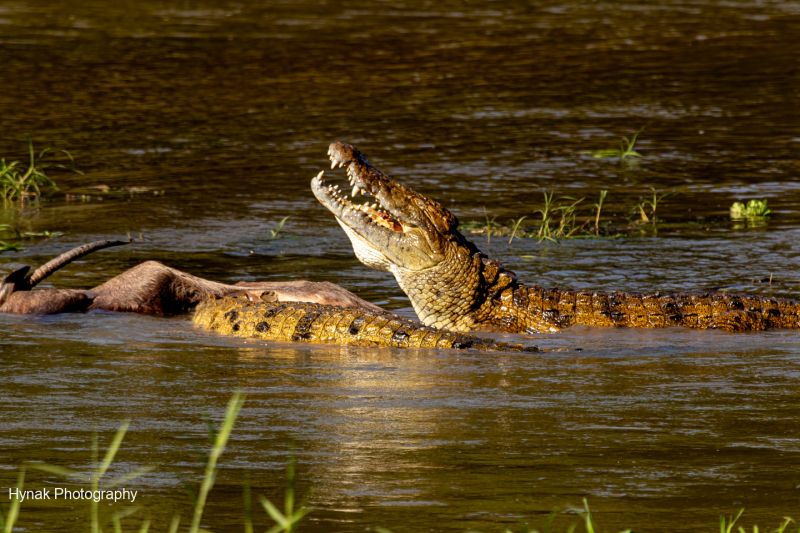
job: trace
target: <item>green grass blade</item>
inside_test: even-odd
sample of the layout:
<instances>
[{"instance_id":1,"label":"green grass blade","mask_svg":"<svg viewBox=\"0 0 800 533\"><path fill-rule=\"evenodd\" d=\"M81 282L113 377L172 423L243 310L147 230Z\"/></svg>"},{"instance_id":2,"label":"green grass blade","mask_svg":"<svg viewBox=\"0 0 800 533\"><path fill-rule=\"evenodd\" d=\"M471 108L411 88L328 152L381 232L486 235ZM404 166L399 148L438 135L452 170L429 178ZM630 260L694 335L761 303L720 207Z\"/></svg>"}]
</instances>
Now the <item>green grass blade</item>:
<instances>
[{"instance_id":1,"label":"green grass blade","mask_svg":"<svg viewBox=\"0 0 800 533\"><path fill-rule=\"evenodd\" d=\"M586 498L583 498L584 507L585 511L585 527L587 533L595 533L594 526L592 519L591 511L590 510Z\"/></svg>"},{"instance_id":2,"label":"green grass blade","mask_svg":"<svg viewBox=\"0 0 800 533\"><path fill-rule=\"evenodd\" d=\"M177 533L180 522L180 515L175 515L172 519L169 530L167 531L170 533Z\"/></svg>"},{"instance_id":3,"label":"green grass blade","mask_svg":"<svg viewBox=\"0 0 800 533\"><path fill-rule=\"evenodd\" d=\"M21 503L20 498L16 498L10 503L8 515L5 519L4 529L4 533L12 533L14 526L19 514L19 510ZM16 488L18 492L22 492L24 487L25 467L21 467L19 473Z\"/></svg>"},{"instance_id":4,"label":"green grass blade","mask_svg":"<svg viewBox=\"0 0 800 533\"><path fill-rule=\"evenodd\" d=\"M106 472L117 452L127 430L130 424L130 420L124 422L118 429L110 446L107 451L103 461L96 473L96 478L99 480Z\"/></svg>"},{"instance_id":5,"label":"green grass blade","mask_svg":"<svg viewBox=\"0 0 800 533\"><path fill-rule=\"evenodd\" d=\"M511 236L509 240L509 244L511 244L519 227L521 223L526 217L527 216L523 216L520 218L515 222ZM519 237L516 237L521 240L523 240Z\"/></svg>"},{"instance_id":6,"label":"green grass blade","mask_svg":"<svg viewBox=\"0 0 800 533\"><path fill-rule=\"evenodd\" d=\"M260 497L259 500L261 504L270 516L280 527L280 529L285 529L290 526L290 522L270 501L263 497Z\"/></svg>"},{"instance_id":7,"label":"green grass blade","mask_svg":"<svg viewBox=\"0 0 800 533\"><path fill-rule=\"evenodd\" d=\"M216 441L210 453L203 481L198 496L197 503L195 507L192 524L190 528L190 533L197 533L199 529L201 519L208 494L213 486L216 475L216 465L218 460L225 448L235 422L244 401L244 395L238 392L233 394L228 404L224 421L221 429L217 435Z\"/></svg>"},{"instance_id":8,"label":"green grass blade","mask_svg":"<svg viewBox=\"0 0 800 533\"><path fill-rule=\"evenodd\" d=\"M253 520L252 499L250 477L248 472L245 478L243 500L244 498L244 511L245 515L244 520L244 525L245 533L253 533Z\"/></svg>"}]
</instances>

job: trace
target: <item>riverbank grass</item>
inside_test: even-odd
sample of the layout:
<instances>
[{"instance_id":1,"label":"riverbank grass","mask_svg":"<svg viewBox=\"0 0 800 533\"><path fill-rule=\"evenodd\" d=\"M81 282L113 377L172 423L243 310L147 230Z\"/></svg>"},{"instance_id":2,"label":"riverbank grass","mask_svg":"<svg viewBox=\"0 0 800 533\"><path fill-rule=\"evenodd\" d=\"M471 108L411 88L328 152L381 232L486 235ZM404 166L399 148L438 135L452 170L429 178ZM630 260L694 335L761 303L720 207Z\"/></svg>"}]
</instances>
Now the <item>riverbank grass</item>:
<instances>
[{"instance_id":1,"label":"riverbank grass","mask_svg":"<svg viewBox=\"0 0 800 533\"><path fill-rule=\"evenodd\" d=\"M84 475L74 470L58 466L39 463L27 463L20 468L16 484L17 494L23 491L27 469L33 469L71 479L87 484L92 491L113 489L154 470L151 466L136 469L107 482L103 480L119 450L130 423L126 420L118 429L101 461L99 457L99 440L95 432L92 438L92 466L90 475ZM205 457L204 471L198 492L187 491L192 505L192 522L186 530L190 533L209 532L200 526L205 508L217 477L219 459L225 451L236 421L245 401L245 395L237 391L229 400L223 422L218 431L209 418L205 417L211 446ZM287 467L287 484L285 492L283 512L263 496L258 501L275 524L266 533L295 533L300 531L300 522L314 510L306 505L310 492L300 504L296 503L296 458L291 453ZM110 522L115 533L123 533L122 520L142 511L142 506L129 506L119 509L113 508L102 513L97 501L89 497L88 527L94 533L102 533L105 526ZM9 533L15 532L21 509L21 499L13 496L7 509L0 505L0 532ZM576 533L581 525L584 533L595 533L601 531L592 514L588 502L585 498L583 508L577 520L573 520L565 529L566 533ZM246 477L243 486L244 514L244 533L250 533L254 531L251 481ZM527 523L521 523L518 530L504 528L501 533L555 533L554 523L559 512L555 509L547 518L540 529L531 528ZM734 528L745 509L741 509L735 517L720 517L720 533L747 533L743 527ZM777 529L769 530L778 533L800 533L796 522L786 516ZM168 533L178 533L181 523L181 515L175 514L170 522ZM143 519L135 530L141 533L149 533L151 523L150 519ZM393 533L389 529L374 526L376 533ZM759 533L759 527L753 526L753 533ZM618 533L632 533L629 529ZM231 525L226 531L235 530ZM481 533L473 530L467 533Z\"/></svg>"},{"instance_id":2,"label":"riverbank grass","mask_svg":"<svg viewBox=\"0 0 800 533\"><path fill-rule=\"evenodd\" d=\"M36 154L31 137L26 134L29 156L27 163L20 161L14 161L7 163L5 159L0 159L0 195L6 202L22 202L26 197L33 196L38 203L42 188L59 189L46 173L46 169L57 168L83 174L75 166L74 158L67 150L47 148ZM50 156L59 153L67 157L70 163L69 165L44 161Z\"/></svg>"}]
</instances>

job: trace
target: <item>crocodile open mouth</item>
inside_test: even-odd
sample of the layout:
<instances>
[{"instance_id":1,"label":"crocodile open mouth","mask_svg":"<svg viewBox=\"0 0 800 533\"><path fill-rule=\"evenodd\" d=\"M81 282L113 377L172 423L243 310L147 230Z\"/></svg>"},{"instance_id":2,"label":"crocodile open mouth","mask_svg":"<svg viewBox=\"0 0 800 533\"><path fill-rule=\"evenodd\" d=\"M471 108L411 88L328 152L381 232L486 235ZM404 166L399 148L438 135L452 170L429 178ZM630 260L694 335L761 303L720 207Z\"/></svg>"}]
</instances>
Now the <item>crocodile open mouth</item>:
<instances>
[{"instance_id":1,"label":"crocodile open mouth","mask_svg":"<svg viewBox=\"0 0 800 533\"><path fill-rule=\"evenodd\" d=\"M333 143L328 151L332 169L345 166L352 191L352 199L346 194L339 190L339 185L327 184L323 177L323 170L312 181L312 189L318 199L341 221L351 228L358 230L372 225L396 232L404 232L404 224L381 201L385 193L378 180L367 171L373 167L352 147L344 143ZM374 198L373 202L367 201L360 205L353 202L359 194Z\"/></svg>"},{"instance_id":2,"label":"crocodile open mouth","mask_svg":"<svg viewBox=\"0 0 800 533\"><path fill-rule=\"evenodd\" d=\"M372 204L368 201L360 205L353 202L347 195L343 195L339 190L339 185L329 185L323 178L324 171L321 171L314 180L320 191L327 195L329 202L323 202L334 214L338 218L342 220L353 219L362 222L371 223L394 231L403 232L403 226L391 213L382 206L377 198ZM358 193L375 197L370 191L353 185L352 194L354 200ZM355 179L348 169L351 185Z\"/></svg>"}]
</instances>

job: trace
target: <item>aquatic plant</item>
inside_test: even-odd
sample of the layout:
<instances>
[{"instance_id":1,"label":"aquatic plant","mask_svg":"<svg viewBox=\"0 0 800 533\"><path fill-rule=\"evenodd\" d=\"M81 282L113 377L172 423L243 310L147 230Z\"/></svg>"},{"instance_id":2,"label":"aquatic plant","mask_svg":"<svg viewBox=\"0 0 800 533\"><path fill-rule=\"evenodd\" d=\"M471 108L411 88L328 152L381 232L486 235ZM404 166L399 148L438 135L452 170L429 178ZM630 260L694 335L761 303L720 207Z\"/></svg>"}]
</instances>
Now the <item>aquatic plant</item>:
<instances>
[{"instance_id":1,"label":"aquatic plant","mask_svg":"<svg viewBox=\"0 0 800 533\"><path fill-rule=\"evenodd\" d=\"M652 200L641 200L630 212L631 215L640 214L642 222L657 224L657 219L656 213L659 203L665 198L679 194L675 192L670 192L659 194L657 190L654 187L650 187L653 194ZM645 211L645 207L650 206L650 212L649 216Z\"/></svg>"},{"instance_id":2,"label":"aquatic plant","mask_svg":"<svg viewBox=\"0 0 800 533\"><path fill-rule=\"evenodd\" d=\"M581 228L575 222L577 216L576 209L577 207L585 198L576 199L572 197L562 197L561 199L571 200L572 203L568 205L560 205L555 209L561 212L561 218L559 226L555 233L555 238L569 238L577 231Z\"/></svg>"},{"instance_id":3,"label":"aquatic plant","mask_svg":"<svg viewBox=\"0 0 800 533\"><path fill-rule=\"evenodd\" d=\"M490 220L487 212L485 206L483 207L486 221L485 230L487 234L487 243L490 243L490 240L492 228L495 221L497 217L496 216Z\"/></svg>"},{"instance_id":4,"label":"aquatic plant","mask_svg":"<svg viewBox=\"0 0 800 533\"><path fill-rule=\"evenodd\" d=\"M29 237L39 237L52 238L64 235L64 233L56 231L52 232L47 230L44 230L40 232L26 232L21 235Z\"/></svg>"},{"instance_id":5,"label":"aquatic plant","mask_svg":"<svg viewBox=\"0 0 800 533\"><path fill-rule=\"evenodd\" d=\"M0 241L0 252L13 251L22 251L23 247L16 243L11 243L4 241Z\"/></svg>"},{"instance_id":6,"label":"aquatic plant","mask_svg":"<svg viewBox=\"0 0 800 533\"><path fill-rule=\"evenodd\" d=\"M190 533L198 533L208 494L213 486L218 472L217 462L224 450L245 398L243 394L238 392L233 394L228 404L225 417L220 431L216 432L206 416L210 436L213 438L213 445L207 459L203 480L195 504L192 523L189 529Z\"/></svg>"},{"instance_id":7,"label":"aquatic plant","mask_svg":"<svg viewBox=\"0 0 800 533\"><path fill-rule=\"evenodd\" d=\"M101 485L100 481L106 473L118 451L130 422L126 420L118 429L102 461L98 462L99 454L99 445L97 433L93 432L91 448L93 468L90 477L73 470L63 467L38 463L30 463L28 467L35 469L88 483L92 492L110 490L153 470L155 467L144 467L133 471ZM99 500L95 498L89 498L91 533L101 533L101 522L99 516ZM114 527L118 529L120 520L134 513L139 507L127 507L111 516Z\"/></svg>"},{"instance_id":8,"label":"aquatic plant","mask_svg":"<svg viewBox=\"0 0 800 533\"><path fill-rule=\"evenodd\" d=\"M22 201L24 197L33 194L38 199L41 193L40 187L47 187L57 190L57 186L44 172L49 168L59 168L83 174L75 168L74 157L66 150L57 150L47 147L36 156L30 136L26 135L29 148L29 159L27 168L19 161L14 161L7 164L5 159L0 159L0 194L6 201ZM59 163L43 163L48 153L61 153L68 157L70 163L69 167Z\"/></svg>"},{"instance_id":9,"label":"aquatic plant","mask_svg":"<svg viewBox=\"0 0 800 533\"><path fill-rule=\"evenodd\" d=\"M267 533L278 533L282 531L285 533L293 533L301 519L312 511L301 504L299 508L295 510L294 505L296 474L295 470L296 464L294 454L291 454L287 468L287 487L285 497L285 508L282 514L270 501L260 496L260 502L266 511L277 524L267 531Z\"/></svg>"},{"instance_id":10,"label":"aquatic plant","mask_svg":"<svg viewBox=\"0 0 800 533\"><path fill-rule=\"evenodd\" d=\"M291 216L292 215L287 215L289 216L284 217L279 223L276 229L272 230L270 230L271 235L273 238L277 238L284 224Z\"/></svg>"},{"instance_id":11,"label":"aquatic plant","mask_svg":"<svg viewBox=\"0 0 800 533\"><path fill-rule=\"evenodd\" d=\"M230 398L220 430L216 430L208 416L204 416L212 446L206 457L204 472L198 496L192 499L194 509L192 524L188 532L197 533L208 530L199 528L209 493L213 487L218 473L218 460L225 450L230 436L245 399L244 395L237 392ZM100 483L114 459L121 445L130 422L126 421L118 429L102 460L99 461L99 446L96 432L92 438L92 452L93 466L91 474L87 476L66 468L38 463L28 463L27 467L81 481L90 485L93 490L104 490L119 486L153 470L152 467L139 468L104 484ZM266 498L259 497L259 502L275 523L266 533L297 533L300 521L313 510L302 504L296 506L296 458L291 453L287 466L287 484L282 512ZM140 510L139 506L127 507L115 513L108 519L102 520L99 515L97 502L90 497L90 525L92 533L101 533L104 522L111 521L115 532L122 532L121 520ZM6 509L0 504L0 532L12 533L19 518L21 499L14 496ZM595 533L599 530L587 500L583 498L584 509L579 513L579 519L565 527L566 533L574 533L581 524L585 533ZM244 483L244 533L253 533L252 492L248 476ZM524 522L520 524L519 533L555 533L554 525L559 509L555 509L547 517L541 529L534 529ZM720 533L733 533L735 525L745 510L741 508L736 516L727 518L720 516ZM800 533L800 529L788 530L790 524L797 524L792 518L784 517L783 522L772 532L779 533ZM16 488L19 493L23 490L26 471L25 465L19 471ZM169 533L177 533L180 523L180 515L175 514L170 522ZM139 533L148 533L151 521L144 518L139 528ZM392 533L388 528L372 527L378 533ZM502 533L515 533L513 529L505 528ZM745 533L745 529L740 526L737 533ZM758 526L753 526L753 533L758 533ZM630 533L630 529L619 533Z\"/></svg>"},{"instance_id":12,"label":"aquatic plant","mask_svg":"<svg viewBox=\"0 0 800 533\"><path fill-rule=\"evenodd\" d=\"M9 508L5 513L0 504L0 528L3 533L12 533L15 524L19 514L19 510L21 503L21 498L13 498L10 503ZM24 488L25 467L21 467L19 472L16 487L16 494L21 493Z\"/></svg>"},{"instance_id":13,"label":"aquatic plant","mask_svg":"<svg viewBox=\"0 0 800 533\"><path fill-rule=\"evenodd\" d=\"M542 222L537 235L540 243L544 240L550 240L548 241L559 242L554 237L550 228L550 224L552 215L552 203L554 192L551 192L548 197L547 191L544 191L545 204L543 208L534 212L542 214Z\"/></svg>"},{"instance_id":14,"label":"aquatic plant","mask_svg":"<svg viewBox=\"0 0 800 533\"><path fill-rule=\"evenodd\" d=\"M623 160L628 157L643 157L639 153L635 151L635 144L638 137L645 128L646 127L642 127L629 139L623 136L620 142L620 149L611 149L588 151L582 151L578 153L591 155L596 158L619 158Z\"/></svg>"},{"instance_id":15,"label":"aquatic plant","mask_svg":"<svg viewBox=\"0 0 800 533\"><path fill-rule=\"evenodd\" d=\"M767 200L758 200L752 199L745 204L738 202L733 203L730 209L731 218L735 220L759 218L765 217L771 213L771 210L767 208Z\"/></svg>"},{"instance_id":16,"label":"aquatic plant","mask_svg":"<svg viewBox=\"0 0 800 533\"><path fill-rule=\"evenodd\" d=\"M518 219L519 220L514 221L511 236L508 242L511 244L522 221L528 217L524 216L523 216ZM521 240L521 237L517 237L517 238Z\"/></svg>"},{"instance_id":17,"label":"aquatic plant","mask_svg":"<svg viewBox=\"0 0 800 533\"><path fill-rule=\"evenodd\" d=\"M592 212L596 214L594 227L596 235L599 235L599 221L602 208L605 199L608 193L608 190L602 190L600 193L600 197L598 202L594 204L592 208Z\"/></svg>"}]
</instances>

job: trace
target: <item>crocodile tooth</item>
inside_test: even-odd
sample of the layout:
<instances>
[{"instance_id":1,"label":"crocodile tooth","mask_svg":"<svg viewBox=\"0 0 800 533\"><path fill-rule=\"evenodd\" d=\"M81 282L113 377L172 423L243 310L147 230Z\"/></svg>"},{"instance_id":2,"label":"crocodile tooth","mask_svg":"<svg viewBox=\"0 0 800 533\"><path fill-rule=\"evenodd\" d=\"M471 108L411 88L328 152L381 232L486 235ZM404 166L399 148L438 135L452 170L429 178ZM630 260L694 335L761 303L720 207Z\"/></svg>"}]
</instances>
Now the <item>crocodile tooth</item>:
<instances>
[{"instance_id":1,"label":"crocodile tooth","mask_svg":"<svg viewBox=\"0 0 800 533\"><path fill-rule=\"evenodd\" d=\"M337 168L336 167L336 162L337 161L333 160L332 161L331 169Z\"/></svg>"},{"instance_id":2,"label":"crocodile tooth","mask_svg":"<svg viewBox=\"0 0 800 533\"><path fill-rule=\"evenodd\" d=\"M354 186L354 187L352 191L352 195L354 199L357 194L358 194L360 190L358 187L359 186Z\"/></svg>"},{"instance_id":3,"label":"crocodile tooth","mask_svg":"<svg viewBox=\"0 0 800 533\"><path fill-rule=\"evenodd\" d=\"M317 176L317 179L321 179L324 173L324 169L322 172L321 170Z\"/></svg>"},{"instance_id":4,"label":"crocodile tooth","mask_svg":"<svg viewBox=\"0 0 800 533\"><path fill-rule=\"evenodd\" d=\"M376 209L377 205L378 204L372 204L372 209Z\"/></svg>"},{"instance_id":5,"label":"crocodile tooth","mask_svg":"<svg viewBox=\"0 0 800 533\"><path fill-rule=\"evenodd\" d=\"M338 184L336 185L335 186L334 184L333 189L338 190L339 186Z\"/></svg>"}]
</instances>

